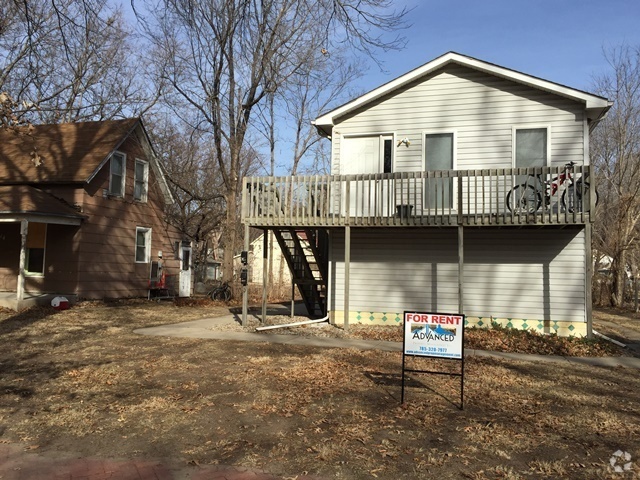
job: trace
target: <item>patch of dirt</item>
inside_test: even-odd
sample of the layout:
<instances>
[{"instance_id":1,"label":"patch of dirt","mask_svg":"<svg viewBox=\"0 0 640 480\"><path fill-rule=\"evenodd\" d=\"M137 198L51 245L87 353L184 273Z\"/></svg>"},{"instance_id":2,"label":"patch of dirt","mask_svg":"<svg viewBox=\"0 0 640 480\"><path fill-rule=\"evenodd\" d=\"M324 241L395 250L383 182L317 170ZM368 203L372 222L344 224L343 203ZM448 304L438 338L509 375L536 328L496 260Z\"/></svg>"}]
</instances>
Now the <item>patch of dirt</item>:
<instances>
[{"instance_id":1,"label":"patch of dirt","mask_svg":"<svg viewBox=\"0 0 640 480\"><path fill-rule=\"evenodd\" d=\"M63 312L39 308L17 314L0 310L0 335L5 346L0 353L0 442L13 443L43 454L67 453L79 457L158 457L193 465L213 464L242 465L293 478L305 472L327 478L370 479L460 478L475 479L634 479L640 452L640 377L635 370L519 362L472 357L465 361L464 410L459 410L460 378L440 375L409 374L404 405L400 404L402 354L390 352L311 348L302 346L143 336L134 334L133 329L226 314L229 310L221 305L176 306L172 303L139 302L85 303ZM635 469L627 475L613 472L609 460L619 448L631 454ZM458 362L416 358L414 367L433 370L458 369Z\"/></svg>"}]
</instances>

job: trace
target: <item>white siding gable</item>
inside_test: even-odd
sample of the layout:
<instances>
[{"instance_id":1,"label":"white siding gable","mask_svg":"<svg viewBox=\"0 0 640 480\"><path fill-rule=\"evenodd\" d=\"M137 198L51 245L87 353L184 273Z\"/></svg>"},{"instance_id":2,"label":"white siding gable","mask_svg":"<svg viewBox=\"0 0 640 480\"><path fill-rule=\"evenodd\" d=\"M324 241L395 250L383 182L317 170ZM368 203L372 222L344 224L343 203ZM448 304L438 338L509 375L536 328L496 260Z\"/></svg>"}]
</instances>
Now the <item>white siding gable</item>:
<instances>
[{"instance_id":1,"label":"white siding gable","mask_svg":"<svg viewBox=\"0 0 640 480\"><path fill-rule=\"evenodd\" d=\"M341 163L349 160L340 156L340 142L344 136L394 133L396 139L409 138L410 146L394 144L394 171L423 171L424 131L456 131L456 169L508 168L513 166L512 141L514 127L531 126L549 127L550 165L561 165L570 161L585 163L585 145L586 117L583 104L563 97L458 65L449 65L435 74L375 102L365 108L338 119L333 129L332 142L333 151L332 174L342 174Z\"/></svg>"}]
</instances>

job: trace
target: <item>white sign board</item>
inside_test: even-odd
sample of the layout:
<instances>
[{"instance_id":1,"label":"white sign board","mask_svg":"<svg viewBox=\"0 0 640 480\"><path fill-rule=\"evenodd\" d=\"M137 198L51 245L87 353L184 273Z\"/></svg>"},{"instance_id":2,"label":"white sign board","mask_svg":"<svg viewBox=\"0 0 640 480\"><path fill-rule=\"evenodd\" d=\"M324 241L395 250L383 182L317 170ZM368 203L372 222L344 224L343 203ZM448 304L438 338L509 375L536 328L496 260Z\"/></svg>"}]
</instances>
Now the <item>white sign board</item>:
<instances>
[{"instance_id":1,"label":"white sign board","mask_svg":"<svg viewBox=\"0 0 640 480\"><path fill-rule=\"evenodd\" d=\"M463 359L463 341L464 315L454 314L418 312L404 312L404 345L403 349L405 355L436 357L455 359Z\"/></svg>"}]
</instances>

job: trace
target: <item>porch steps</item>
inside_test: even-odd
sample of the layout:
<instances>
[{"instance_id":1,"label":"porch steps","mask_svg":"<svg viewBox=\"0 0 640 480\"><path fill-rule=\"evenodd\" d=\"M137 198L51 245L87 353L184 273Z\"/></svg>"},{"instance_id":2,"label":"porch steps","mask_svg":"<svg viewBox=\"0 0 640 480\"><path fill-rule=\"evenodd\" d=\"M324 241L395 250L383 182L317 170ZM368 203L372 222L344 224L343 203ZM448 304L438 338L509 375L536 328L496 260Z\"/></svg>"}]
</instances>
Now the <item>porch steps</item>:
<instances>
[{"instance_id":1,"label":"porch steps","mask_svg":"<svg viewBox=\"0 0 640 480\"><path fill-rule=\"evenodd\" d=\"M327 274L328 266L328 233L324 230L287 228L275 228L274 232L275 236L292 273L293 282L298 287L310 317L323 317L326 311Z\"/></svg>"}]
</instances>

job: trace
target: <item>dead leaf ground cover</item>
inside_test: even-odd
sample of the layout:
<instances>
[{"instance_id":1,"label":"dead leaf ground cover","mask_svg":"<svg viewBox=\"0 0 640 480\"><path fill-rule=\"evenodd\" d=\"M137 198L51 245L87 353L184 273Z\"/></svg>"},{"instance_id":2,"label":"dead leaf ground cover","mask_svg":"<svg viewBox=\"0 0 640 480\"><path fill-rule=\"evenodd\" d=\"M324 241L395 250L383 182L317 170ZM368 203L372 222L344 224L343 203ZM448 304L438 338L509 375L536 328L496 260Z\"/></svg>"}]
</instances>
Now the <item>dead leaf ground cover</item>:
<instances>
[{"instance_id":1,"label":"dead leaf ground cover","mask_svg":"<svg viewBox=\"0 0 640 480\"><path fill-rule=\"evenodd\" d=\"M85 304L67 311L36 310L17 314L0 311L0 334L5 346L0 354L0 441L20 443L37 451L72 453L77 456L160 457L197 464L218 463L254 467L289 476L306 472L332 478L467 478L471 479L536 478L627 479L636 473L615 474L608 461L619 448L640 460L640 376L637 371L577 366L563 367L471 357L465 363L465 410L458 410L459 378L414 374L409 378L405 406L400 405L401 354L395 353L141 336L132 333L133 329L224 313L222 306L178 306L137 302L118 304ZM421 360L420 368L436 369L457 368L459 363Z\"/></svg>"},{"instance_id":2,"label":"dead leaf ground cover","mask_svg":"<svg viewBox=\"0 0 640 480\"><path fill-rule=\"evenodd\" d=\"M465 328L465 348L517 353L584 357L621 356L631 355L634 353L601 338L590 339L574 337L560 337L556 335L543 335L535 332L510 329L495 326L491 328ZM264 331L261 333L271 333L341 338L352 338L402 342L403 333L402 326L373 326L353 324L346 330L341 326L334 326L327 323L320 323ZM212 329L220 329L252 332L263 323L258 320L259 314L249 318L247 328L236 325L212 326ZM307 320L307 318L278 315L268 317L266 325L280 325Z\"/></svg>"}]
</instances>

